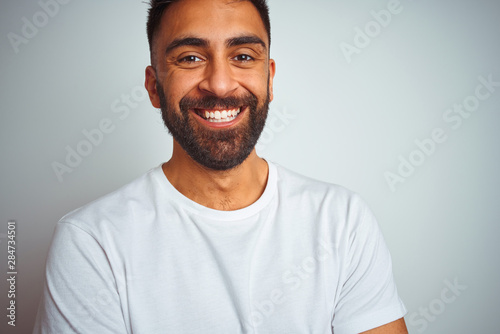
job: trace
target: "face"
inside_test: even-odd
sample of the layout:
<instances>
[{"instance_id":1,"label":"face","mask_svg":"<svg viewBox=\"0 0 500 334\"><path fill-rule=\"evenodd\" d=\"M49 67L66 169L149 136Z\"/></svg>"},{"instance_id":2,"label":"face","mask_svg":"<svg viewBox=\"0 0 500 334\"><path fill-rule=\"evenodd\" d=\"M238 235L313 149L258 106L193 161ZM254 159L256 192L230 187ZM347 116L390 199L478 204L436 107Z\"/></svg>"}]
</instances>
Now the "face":
<instances>
[{"instance_id":1,"label":"face","mask_svg":"<svg viewBox=\"0 0 500 334\"><path fill-rule=\"evenodd\" d=\"M164 121L174 139L191 158L205 167L216 170L227 170L239 165L245 160L252 151L264 127L269 103L272 99L272 84L275 68L274 60L269 59L269 44L266 31L256 8L249 1L207 0L182 0L171 5L165 13L154 43L153 67L148 67L146 74L146 84L153 106L161 108Z\"/></svg>"}]
</instances>

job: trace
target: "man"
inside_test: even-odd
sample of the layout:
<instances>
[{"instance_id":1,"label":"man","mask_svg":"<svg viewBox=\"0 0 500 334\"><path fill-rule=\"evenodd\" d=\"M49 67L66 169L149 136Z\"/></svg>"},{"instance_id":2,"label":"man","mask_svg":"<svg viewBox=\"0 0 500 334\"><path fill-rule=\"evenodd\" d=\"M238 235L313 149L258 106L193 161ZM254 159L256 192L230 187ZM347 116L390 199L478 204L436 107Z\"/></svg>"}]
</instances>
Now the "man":
<instances>
[{"instance_id":1,"label":"man","mask_svg":"<svg viewBox=\"0 0 500 334\"><path fill-rule=\"evenodd\" d=\"M331 333L340 334L369 333L407 333L403 317L406 311L398 296L392 276L391 259L373 215L358 196L341 187L307 179L257 156L254 147L264 126L269 103L273 98L274 60L269 58L270 34L268 10L265 1L203 0L151 1L148 28L152 65L146 69L146 86L153 106L161 108L164 121L174 139L173 158L128 185L62 218L57 227L47 262L46 285L34 333Z\"/></svg>"}]
</instances>

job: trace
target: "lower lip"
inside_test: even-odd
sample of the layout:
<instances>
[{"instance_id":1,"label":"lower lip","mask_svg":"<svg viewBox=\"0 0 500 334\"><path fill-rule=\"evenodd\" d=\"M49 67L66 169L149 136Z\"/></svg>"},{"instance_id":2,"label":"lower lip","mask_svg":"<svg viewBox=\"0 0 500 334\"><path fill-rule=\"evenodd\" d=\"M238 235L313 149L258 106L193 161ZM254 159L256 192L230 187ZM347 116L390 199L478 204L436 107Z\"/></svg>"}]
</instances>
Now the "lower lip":
<instances>
[{"instance_id":1,"label":"lower lip","mask_svg":"<svg viewBox=\"0 0 500 334\"><path fill-rule=\"evenodd\" d=\"M205 119L192 110L191 112L194 114L196 119L206 126L213 128L225 128L233 126L239 122L242 118L242 116L246 113L247 107L241 108L240 112L236 117L236 118L230 121L226 122L211 122Z\"/></svg>"}]
</instances>

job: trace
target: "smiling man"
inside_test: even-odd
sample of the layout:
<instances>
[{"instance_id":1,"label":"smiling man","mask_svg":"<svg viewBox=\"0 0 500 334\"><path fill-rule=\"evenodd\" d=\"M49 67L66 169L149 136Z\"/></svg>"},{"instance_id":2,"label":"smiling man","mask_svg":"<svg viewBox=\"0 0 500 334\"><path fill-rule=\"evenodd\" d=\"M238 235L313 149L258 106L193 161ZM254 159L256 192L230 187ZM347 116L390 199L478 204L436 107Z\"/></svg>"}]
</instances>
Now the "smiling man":
<instances>
[{"instance_id":1,"label":"smiling man","mask_svg":"<svg viewBox=\"0 0 500 334\"><path fill-rule=\"evenodd\" d=\"M268 34L256 7L248 1L175 1L170 5L165 4L173 1L159 1L153 4L148 28L152 65L146 69L146 85L153 105L162 110L163 119L174 139L173 157L163 167L164 174L176 189L199 204L218 210L234 210L244 208L256 201L265 190L268 171L267 163L256 155L254 148L265 124L269 103L272 98L272 81L275 71L275 62L269 58ZM163 15L155 15L155 11L165 6Z\"/></svg>"},{"instance_id":2,"label":"smiling man","mask_svg":"<svg viewBox=\"0 0 500 334\"><path fill-rule=\"evenodd\" d=\"M406 311L398 296L392 273L391 258L374 217L360 197L342 187L305 178L256 155L255 146L265 124L269 104L273 97L274 60L270 59L270 29L268 9L265 1L205 0L152 0L147 27L152 63L146 70L146 86L153 106L161 109L163 121L175 140L171 159L120 189L64 216L58 223L47 261L46 282L34 333L275 333L396 334L407 333L403 317Z\"/></svg>"}]
</instances>

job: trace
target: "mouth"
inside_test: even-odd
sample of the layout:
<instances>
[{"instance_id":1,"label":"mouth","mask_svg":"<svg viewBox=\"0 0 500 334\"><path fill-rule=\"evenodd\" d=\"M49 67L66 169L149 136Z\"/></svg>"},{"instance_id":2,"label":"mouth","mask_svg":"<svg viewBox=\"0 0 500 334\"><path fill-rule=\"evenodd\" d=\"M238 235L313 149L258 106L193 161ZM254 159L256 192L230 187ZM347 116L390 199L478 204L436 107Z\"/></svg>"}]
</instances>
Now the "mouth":
<instances>
[{"instance_id":1,"label":"mouth","mask_svg":"<svg viewBox=\"0 0 500 334\"><path fill-rule=\"evenodd\" d=\"M194 112L199 116L205 120L211 123L223 123L230 122L236 119L240 113L243 109L243 107L236 107L238 108L228 109L194 109Z\"/></svg>"}]
</instances>

